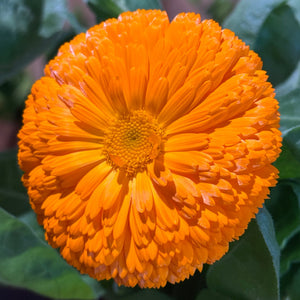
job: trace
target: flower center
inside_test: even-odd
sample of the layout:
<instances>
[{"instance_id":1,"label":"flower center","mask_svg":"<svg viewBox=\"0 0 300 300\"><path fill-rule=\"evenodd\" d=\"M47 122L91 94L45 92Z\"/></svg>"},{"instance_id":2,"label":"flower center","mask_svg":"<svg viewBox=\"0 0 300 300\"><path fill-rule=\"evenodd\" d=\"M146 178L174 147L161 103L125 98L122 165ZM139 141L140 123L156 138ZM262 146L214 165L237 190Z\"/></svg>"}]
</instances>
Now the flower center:
<instances>
[{"instance_id":1,"label":"flower center","mask_svg":"<svg viewBox=\"0 0 300 300\"><path fill-rule=\"evenodd\" d=\"M115 167L124 170L129 177L133 176L138 172L145 170L147 164L157 157L160 151L162 139L163 131L159 126L157 120L143 110L137 110L129 114L116 119L109 127L106 133L106 137L104 143L104 153L108 162Z\"/></svg>"}]
</instances>

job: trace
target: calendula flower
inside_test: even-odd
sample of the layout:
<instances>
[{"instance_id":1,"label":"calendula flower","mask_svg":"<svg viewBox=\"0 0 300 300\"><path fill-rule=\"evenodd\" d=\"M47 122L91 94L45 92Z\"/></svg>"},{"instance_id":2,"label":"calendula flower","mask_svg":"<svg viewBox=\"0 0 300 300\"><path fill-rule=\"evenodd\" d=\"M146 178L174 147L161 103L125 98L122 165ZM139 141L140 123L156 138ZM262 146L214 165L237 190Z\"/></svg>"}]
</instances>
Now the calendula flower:
<instances>
[{"instance_id":1,"label":"calendula flower","mask_svg":"<svg viewBox=\"0 0 300 300\"><path fill-rule=\"evenodd\" d=\"M23 181L28 190L31 206L37 214L39 223L44 226L46 239L72 265L82 272L100 280L114 278L116 282L127 286L156 287L164 286L168 282L175 283L187 278L206 263L212 264L227 252L229 242L240 237L267 197L270 186L275 186L278 170L270 164L279 156L281 142L278 106L272 86L267 80L260 58L229 30L223 29L211 19L201 22L199 14L181 13L170 23L166 13L158 10L140 10L121 14L118 19L110 19L77 36L70 42L63 45L56 56L45 68L45 76L35 83L27 100L24 115L24 125L19 134L19 163L24 172Z\"/></svg>"}]
</instances>

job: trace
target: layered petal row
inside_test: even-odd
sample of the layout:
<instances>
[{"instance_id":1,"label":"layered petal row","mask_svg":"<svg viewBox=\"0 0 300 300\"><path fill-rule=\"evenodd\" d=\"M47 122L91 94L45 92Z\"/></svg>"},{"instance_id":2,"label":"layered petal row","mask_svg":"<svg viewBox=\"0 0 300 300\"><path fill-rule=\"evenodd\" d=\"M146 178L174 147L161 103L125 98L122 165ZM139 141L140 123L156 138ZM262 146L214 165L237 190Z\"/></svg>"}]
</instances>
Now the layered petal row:
<instances>
[{"instance_id":1,"label":"layered petal row","mask_svg":"<svg viewBox=\"0 0 300 300\"><path fill-rule=\"evenodd\" d=\"M147 287L159 287L186 279L206 263L213 263L226 253L230 242L240 237L269 194L269 188L275 185L278 172L272 165L280 153L281 142L278 107L273 87L267 80L260 58L229 30L223 29L213 20L201 21L200 16L192 13L180 14L170 23L165 12L157 10L140 10L121 14L117 19L110 19L77 36L60 48L58 54L45 68L45 76L35 83L27 100L23 120L24 124L19 133L19 164L24 172L23 181L28 190L31 205L45 231L46 238L50 245L59 249L62 256L81 272L99 280L113 278L119 285Z\"/></svg>"}]
</instances>

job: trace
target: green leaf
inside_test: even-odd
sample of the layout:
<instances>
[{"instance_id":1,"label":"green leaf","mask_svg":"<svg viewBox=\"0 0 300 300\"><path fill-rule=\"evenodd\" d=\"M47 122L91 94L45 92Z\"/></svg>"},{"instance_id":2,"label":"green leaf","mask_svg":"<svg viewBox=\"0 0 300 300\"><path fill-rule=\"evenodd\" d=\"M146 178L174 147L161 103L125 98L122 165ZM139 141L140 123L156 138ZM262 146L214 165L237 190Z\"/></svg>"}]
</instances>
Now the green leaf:
<instances>
[{"instance_id":1,"label":"green leaf","mask_svg":"<svg viewBox=\"0 0 300 300\"><path fill-rule=\"evenodd\" d=\"M29 202L26 191L22 184L21 179L21 171L18 166L17 161L17 150L11 150L4 152L0 153L0 170L1 168L0 177L0 206L14 215L18 215L22 214L30 209Z\"/></svg>"},{"instance_id":2,"label":"green leaf","mask_svg":"<svg viewBox=\"0 0 300 300\"><path fill-rule=\"evenodd\" d=\"M230 300L233 299L225 296L226 295L221 295L215 291L208 289L203 289L198 295L196 299L194 300Z\"/></svg>"},{"instance_id":3,"label":"green leaf","mask_svg":"<svg viewBox=\"0 0 300 300\"><path fill-rule=\"evenodd\" d=\"M224 27L228 28L235 32L241 39L253 48L255 44L258 32L260 31L265 21L273 9L286 1L282 0L262 0L258 1L248 0L241 0L236 6L234 10L230 16L226 19L224 23Z\"/></svg>"},{"instance_id":4,"label":"green leaf","mask_svg":"<svg viewBox=\"0 0 300 300\"><path fill-rule=\"evenodd\" d=\"M287 4L282 4L274 9L269 15L265 21L261 29L257 34L254 50L259 54L263 62L263 67L269 75L269 80L275 85L283 81L292 73L300 58L300 43L298 42L300 39L300 26L294 15L293 11ZM278 24L284 24L284 26L278 26Z\"/></svg>"},{"instance_id":5,"label":"green leaf","mask_svg":"<svg viewBox=\"0 0 300 300\"><path fill-rule=\"evenodd\" d=\"M224 26L232 30L245 42L261 56L264 64L264 68L268 73L270 77L270 81L275 85L281 82L292 73L300 58L300 45L298 42L300 38L300 12L299 3L294 0L287 1L283 0L264 0L260 1L244 0L240 0L232 14L224 21ZM278 24L284 24L284 26L278 26Z\"/></svg>"},{"instance_id":6,"label":"green leaf","mask_svg":"<svg viewBox=\"0 0 300 300\"><path fill-rule=\"evenodd\" d=\"M162 7L160 1L161 0L142 0L144 1L136 0L115 0L115 2L120 3L124 2L123 10L126 11L133 11L139 9L161 9Z\"/></svg>"},{"instance_id":7,"label":"green leaf","mask_svg":"<svg viewBox=\"0 0 300 300\"><path fill-rule=\"evenodd\" d=\"M299 126L300 122L300 107L299 103L300 99L300 64L299 62L294 71L287 80L276 87L276 96L279 102L280 120L281 118L280 124L280 128L283 133L284 134L293 127Z\"/></svg>"},{"instance_id":8,"label":"green leaf","mask_svg":"<svg viewBox=\"0 0 300 300\"><path fill-rule=\"evenodd\" d=\"M284 140L287 146L290 150L295 158L299 161L300 161L300 125L295 127L294 127L287 131L284 136ZM300 177L300 171L299 169L298 177Z\"/></svg>"},{"instance_id":9,"label":"green leaf","mask_svg":"<svg viewBox=\"0 0 300 300\"><path fill-rule=\"evenodd\" d=\"M282 149L281 147L282 152L279 157L274 164L274 165L279 171L280 179L296 178L300 178L300 171L299 173L300 167L300 161L295 158L293 153L289 148L284 139L283 142Z\"/></svg>"},{"instance_id":10,"label":"green leaf","mask_svg":"<svg viewBox=\"0 0 300 300\"><path fill-rule=\"evenodd\" d=\"M41 25L38 32L41 37L47 38L51 37L55 33L60 31L65 23L68 12L67 6L65 1L59 0L53 0L49 1L45 1L42 13L42 20Z\"/></svg>"},{"instance_id":11,"label":"green leaf","mask_svg":"<svg viewBox=\"0 0 300 300\"><path fill-rule=\"evenodd\" d=\"M270 200L266 201L266 205L272 216L273 217L277 240L279 244L281 249L283 249L291 238L300 231L300 192L299 183L296 181L282 181L275 187L271 188Z\"/></svg>"},{"instance_id":12,"label":"green leaf","mask_svg":"<svg viewBox=\"0 0 300 300\"><path fill-rule=\"evenodd\" d=\"M204 265L203 269L201 272L197 271L187 280L185 280L179 284L175 284L175 285L168 284L162 289L161 290L165 293L171 295L174 300L189 299L195 299L201 290L206 287L206 277L207 265Z\"/></svg>"},{"instance_id":13,"label":"green leaf","mask_svg":"<svg viewBox=\"0 0 300 300\"><path fill-rule=\"evenodd\" d=\"M30 1L22 0L2 0L0 3L0 38L1 42L0 53L0 84L19 71L27 64L36 57L42 53L50 49L59 39L59 34L63 25L67 18L66 13L65 0L34 0Z\"/></svg>"},{"instance_id":14,"label":"green leaf","mask_svg":"<svg viewBox=\"0 0 300 300\"><path fill-rule=\"evenodd\" d=\"M281 280L282 292L282 298L280 299L295 300L299 300L300 298L300 288L299 290L300 282L300 264L298 263L299 264L294 264L289 272L283 276Z\"/></svg>"},{"instance_id":15,"label":"green leaf","mask_svg":"<svg viewBox=\"0 0 300 300\"><path fill-rule=\"evenodd\" d=\"M294 71L287 80L277 86L276 87L276 95L278 99L281 99L283 97L284 97L295 90L300 87L300 63L298 63ZM281 103L282 105L284 102L284 100L282 100ZM284 113L284 111L281 111L281 113ZM294 124L293 126L297 125L298 124ZM296 108L296 105L294 105L295 107L293 108ZM300 118L297 120L300 121Z\"/></svg>"},{"instance_id":16,"label":"green leaf","mask_svg":"<svg viewBox=\"0 0 300 300\"><path fill-rule=\"evenodd\" d=\"M43 242L45 242L45 233L43 227L38 224L37 220L37 216L33 210L29 210L29 211L19 216L18 215L18 220L19 220L26 224L39 239Z\"/></svg>"},{"instance_id":17,"label":"green leaf","mask_svg":"<svg viewBox=\"0 0 300 300\"><path fill-rule=\"evenodd\" d=\"M276 237L273 220L271 216L265 207L263 207L259 212L256 217L256 221L259 229L261 233L268 250L271 257L272 265L276 274L278 293L279 295L279 285L280 263L280 251L279 246L277 242ZM270 270L271 272L271 267Z\"/></svg>"},{"instance_id":18,"label":"green leaf","mask_svg":"<svg viewBox=\"0 0 300 300\"><path fill-rule=\"evenodd\" d=\"M300 163L300 126L298 126L284 132L283 141L282 153L279 158L274 165L279 169L280 173L280 179L289 178L300 178L300 167L299 169Z\"/></svg>"},{"instance_id":19,"label":"green leaf","mask_svg":"<svg viewBox=\"0 0 300 300\"><path fill-rule=\"evenodd\" d=\"M41 26L39 29L39 35L45 38L49 38L50 37L61 30L67 20L77 34L86 31L86 29L79 22L74 14L70 11L69 11L65 0L61 1L62 0L46 0L43 9Z\"/></svg>"},{"instance_id":20,"label":"green leaf","mask_svg":"<svg viewBox=\"0 0 300 300\"><path fill-rule=\"evenodd\" d=\"M279 102L280 119L280 129L283 134L283 142L282 153L274 165L280 170L280 178L295 178L300 177L300 162L299 158L300 148L300 134L299 130L300 118L300 64L298 64L295 70L290 77L276 88L277 98Z\"/></svg>"},{"instance_id":21,"label":"green leaf","mask_svg":"<svg viewBox=\"0 0 300 300\"><path fill-rule=\"evenodd\" d=\"M117 298L115 299L126 300L142 300L140 299L147 300L154 300L152 299L159 300L171 300L171 298L169 296L158 291L153 289L148 289L137 292L129 294L124 297Z\"/></svg>"},{"instance_id":22,"label":"green leaf","mask_svg":"<svg viewBox=\"0 0 300 300\"><path fill-rule=\"evenodd\" d=\"M116 17L124 10L113 0L108 0L104 1L100 0L84 0L95 14L98 22L100 22L112 17Z\"/></svg>"},{"instance_id":23,"label":"green leaf","mask_svg":"<svg viewBox=\"0 0 300 300\"><path fill-rule=\"evenodd\" d=\"M286 246L282 252L281 259L280 270L282 275L286 273L290 268L291 264L294 263L300 262L300 233L299 233L293 237Z\"/></svg>"},{"instance_id":24,"label":"green leaf","mask_svg":"<svg viewBox=\"0 0 300 300\"><path fill-rule=\"evenodd\" d=\"M231 11L233 10L234 4L232 1L224 0L215 0L210 6L208 10L209 13L216 22L222 23L224 19L228 16Z\"/></svg>"},{"instance_id":25,"label":"green leaf","mask_svg":"<svg viewBox=\"0 0 300 300\"><path fill-rule=\"evenodd\" d=\"M17 75L0 85L0 119L13 120L16 118L16 112L23 110L24 102L30 92L33 81L29 73L25 71L26 72L21 72Z\"/></svg>"},{"instance_id":26,"label":"green leaf","mask_svg":"<svg viewBox=\"0 0 300 300\"><path fill-rule=\"evenodd\" d=\"M99 22L103 21L109 18L116 17L121 13L125 11L133 11L137 9L161 9L160 0L142 0L144 1L136 0L104 0L106 1L100 0L84 0L90 7L96 15L98 23Z\"/></svg>"},{"instance_id":27,"label":"green leaf","mask_svg":"<svg viewBox=\"0 0 300 300\"><path fill-rule=\"evenodd\" d=\"M279 299L279 282L278 278L279 270L279 249L276 240L272 220L266 209L261 209L257 216L257 220L253 220L249 225L245 233L238 242L234 243L232 249L222 259L211 266L207 274L207 284L209 289L214 291L231 299Z\"/></svg>"},{"instance_id":28,"label":"green leaf","mask_svg":"<svg viewBox=\"0 0 300 300\"><path fill-rule=\"evenodd\" d=\"M300 23L300 4L299 0L288 0L287 2L288 4L293 10L295 16L298 21L299 25Z\"/></svg>"},{"instance_id":29,"label":"green leaf","mask_svg":"<svg viewBox=\"0 0 300 300\"><path fill-rule=\"evenodd\" d=\"M0 282L8 285L25 288L50 297L62 299L93 299L97 297L90 286L83 280L79 273L65 262L56 251L38 238L27 225L0 208Z\"/></svg>"}]
</instances>

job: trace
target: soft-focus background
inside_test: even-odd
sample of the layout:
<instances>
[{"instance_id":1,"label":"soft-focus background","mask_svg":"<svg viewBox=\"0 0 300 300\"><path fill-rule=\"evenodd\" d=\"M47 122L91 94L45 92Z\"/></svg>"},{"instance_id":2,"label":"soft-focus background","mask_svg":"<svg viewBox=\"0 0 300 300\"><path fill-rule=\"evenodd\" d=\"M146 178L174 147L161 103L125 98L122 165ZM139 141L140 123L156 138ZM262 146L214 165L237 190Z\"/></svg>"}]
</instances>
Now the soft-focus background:
<instances>
[{"instance_id":1,"label":"soft-focus background","mask_svg":"<svg viewBox=\"0 0 300 300\"><path fill-rule=\"evenodd\" d=\"M127 0L0 0L0 299L119 299L130 300L213 299L271 299L300 299L300 93L300 0L294 0ZM45 63L55 55L59 46L66 41L95 24L110 17L115 17L123 11L136 9L139 8L161 8L166 9L171 20L178 12L191 11L201 14L202 18L213 18L223 26L232 30L262 57L271 82L275 86L281 114L281 128L283 135L283 152L275 164L280 170L279 184L271 190L270 198L240 240L232 243L229 253L218 262L210 266L205 266L204 271L179 284L169 285L159 290L144 290L119 287L112 281L98 282L86 276L81 275L61 259L57 251L48 246L44 240L42 229L37 225L34 213L30 209L26 192L20 181L21 173L17 165L17 133L22 123L22 113L25 101L35 80L42 76Z\"/></svg>"}]
</instances>

